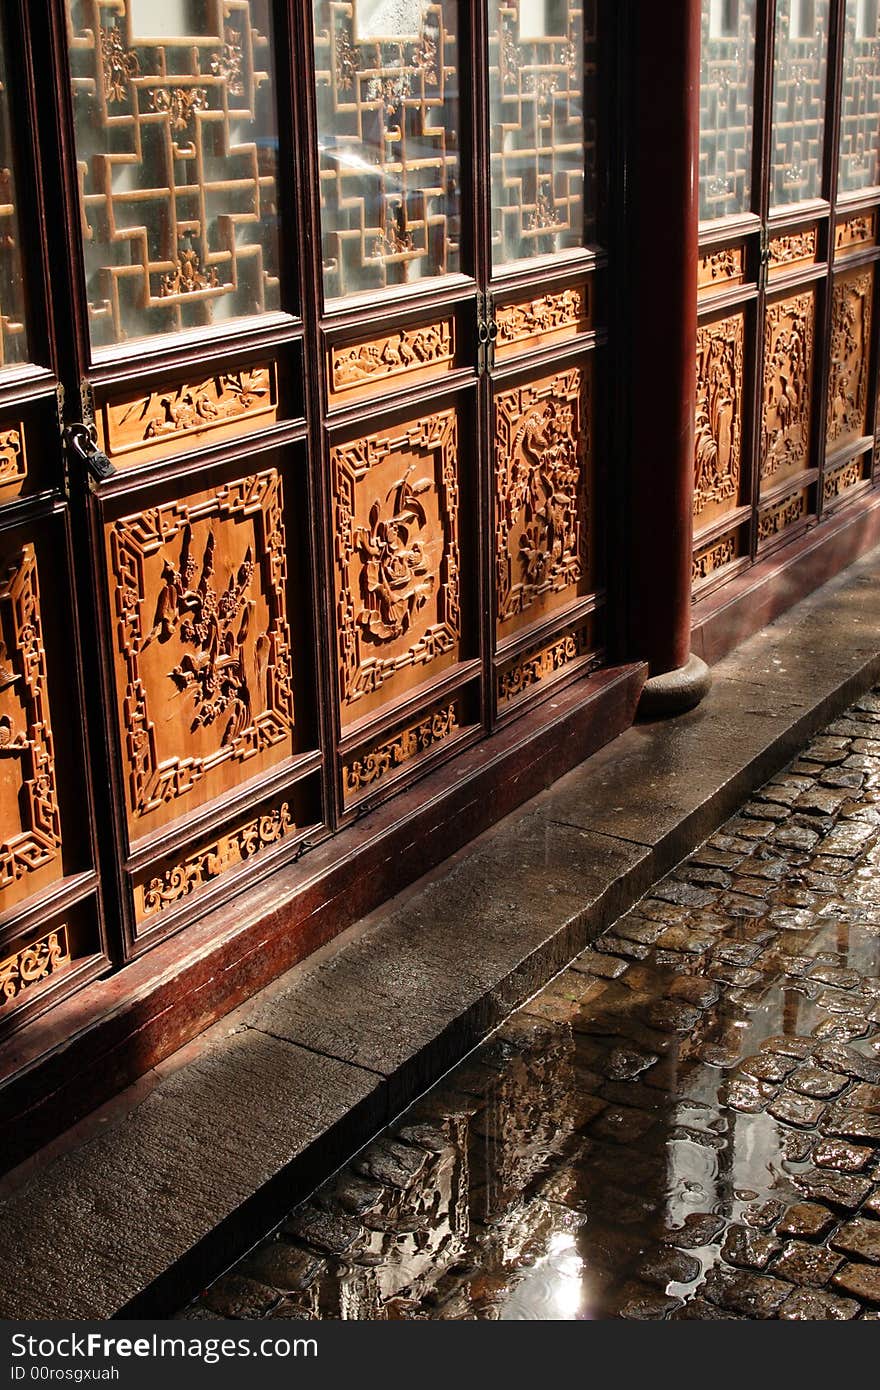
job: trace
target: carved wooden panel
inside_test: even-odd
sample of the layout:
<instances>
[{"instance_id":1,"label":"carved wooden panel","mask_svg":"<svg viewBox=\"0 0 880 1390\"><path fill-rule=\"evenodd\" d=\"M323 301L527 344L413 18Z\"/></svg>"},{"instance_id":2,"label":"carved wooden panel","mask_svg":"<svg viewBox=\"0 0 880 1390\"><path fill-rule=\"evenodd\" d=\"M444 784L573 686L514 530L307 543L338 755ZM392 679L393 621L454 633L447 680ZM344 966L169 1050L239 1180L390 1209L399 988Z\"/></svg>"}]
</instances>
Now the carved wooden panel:
<instances>
[{"instance_id":1,"label":"carved wooden panel","mask_svg":"<svg viewBox=\"0 0 880 1390\"><path fill-rule=\"evenodd\" d=\"M771 275L789 270L800 265L813 263L816 259L818 243L818 232L815 226L800 231L782 234L771 238L769 245Z\"/></svg>"},{"instance_id":2,"label":"carved wooden panel","mask_svg":"<svg viewBox=\"0 0 880 1390\"><path fill-rule=\"evenodd\" d=\"M494 313L497 328L496 355L499 359L553 342L565 341L588 329L591 323L591 285L586 283L543 295L498 305Z\"/></svg>"},{"instance_id":3,"label":"carved wooden panel","mask_svg":"<svg viewBox=\"0 0 880 1390\"><path fill-rule=\"evenodd\" d=\"M701 583L717 572L737 559L739 554L739 533L733 530L695 549L692 565L692 581L694 585Z\"/></svg>"},{"instance_id":4,"label":"carved wooden panel","mask_svg":"<svg viewBox=\"0 0 880 1390\"><path fill-rule=\"evenodd\" d=\"M459 270L459 182L458 8L454 0L314 0L315 79L318 108L322 242L325 292L328 298L378 289Z\"/></svg>"},{"instance_id":5,"label":"carved wooden panel","mask_svg":"<svg viewBox=\"0 0 880 1390\"><path fill-rule=\"evenodd\" d=\"M14 158L14 138L10 112L7 72L8 59L5 26L0 22L0 369L28 360L29 352L25 319L25 295L21 251L21 231L18 212Z\"/></svg>"},{"instance_id":6,"label":"carved wooden panel","mask_svg":"<svg viewBox=\"0 0 880 1390\"><path fill-rule=\"evenodd\" d=\"M100 403L97 421L101 446L117 467L142 463L225 437L239 435L273 422L278 414L275 363L267 363L236 371L225 371L209 377L174 381L166 388L135 395L113 395Z\"/></svg>"},{"instance_id":7,"label":"carved wooden panel","mask_svg":"<svg viewBox=\"0 0 880 1390\"><path fill-rule=\"evenodd\" d=\"M0 570L0 910L4 910L62 877L61 832L54 747L48 698L47 673L36 557L32 544L25 544L12 556L7 555Z\"/></svg>"},{"instance_id":8,"label":"carved wooden panel","mask_svg":"<svg viewBox=\"0 0 880 1390\"><path fill-rule=\"evenodd\" d=\"M826 505L831 504L852 489L870 478L870 452L857 458L847 461L825 474L823 481L823 497Z\"/></svg>"},{"instance_id":9,"label":"carved wooden panel","mask_svg":"<svg viewBox=\"0 0 880 1390\"><path fill-rule=\"evenodd\" d=\"M498 265L584 245L591 237L595 210L596 118L596 9L580 0L560 0L551 6L534 6L526 0L491 0L489 7L489 71L493 265Z\"/></svg>"},{"instance_id":10,"label":"carved wooden panel","mask_svg":"<svg viewBox=\"0 0 880 1390\"><path fill-rule=\"evenodd\" d=\"M335 558L340 692L344 722L356 719L455 662L460 644L459 474L458 423L454 408L423 417L386 434L375 434L332 448L331 463L335 518Z\"/></svg>"},{"instance_id":11,"label":"carved wooden panel","mask_svg":"<svg viewBox=\"0 0 880 1390\"><path fill-rule=\"evenodd\" d=\"M738 505L741 479L741 444L743 407L745 322L743 313L739 312L715 323L699 326L697 336L697 384L695 430L695 471L693 508L695 521L704 526Z\"/></svg>"},{"instance_id":12,"label":"carved wooden panel","mask_svg":"<svg viewBox=\"0 0 880 1390\"><path fill-rule=\"evenodd\" d=\"M798 522L803 520L809 515L809 490L803 489L762 510L759 515L758 530L759 542L770 540Z\"/></svg>"},{"instance_id":13,"label":"carved wooden panel","mask_svg":"<svg viewBox=\"0 0 880 1390\"><path fill-rule=\"evenodd\" d=\"M503 666L497 673L497 695L499 707L507 706L525 694L560 677L573 667L592 669L600 665L601 659L597 654L593 661L587 663L586 658L596 647L595 626L591 618L587 623L574 631L564 633L550 641L530 649Z\"/></svg>"},{"instance_id":14,"label":"carved wooden panel","mask_svg":"<svg viewBox=\"0 0 880 1390\"><path fill-rule=\"evenodd\" d=\"M149 870L134 889L136 919L140 923L148 925L223 875L250 862L262 852L296 833L297 829L294 808L289 800L283 800L278 805L266 807L178 860Z\"/></svg>"},{"instance_id":15,"label":"carved wooden panel","mask_svg":"<svg viewBox=\"0 0 880 1390\"><path fill-rule=\"evenodd\" d=\"M280 473L272 468L179 501L155 506L108 524L107 534L115 630L118 700L132 833L140 835L253 777L291 755L294 720L291 653L286 594L286 548Z\"/></svg>"},{"instance_id":16,"label":"carved wooden panel","mask_svg":"<svg viewBox=\"0 0 880 1390\"><path fill-rule=\"evenodd\" d=\"M429 323L386 332L370 340L335 344L330 347L327 356L328 389L334 404L346 404L351 400L413 383L447 373L454 366L456 351L456 322L453 316L444 316Z\"/></svg>"},{"instance_id":17,"label":"carved wooden panel","mask_svg":"<svg viewBox=\"0 0 880 1390\"><path fill-rule=\"evenodd\" d=\"M19 423L14 427L0 427L0 490L17 489L26 480L28 473L24 423Z\"/></svg>"},{"instance_id":18,"label":"carved wooden panel","mask_svg":"<svg viewBox=\"0 0 880 1390\"><path fill-rule=\"evenodd\" d=\"M713 290L726 289L743 283L745 278L745 248L741 245L706 252L700 256L698 263L698 289L704 293Z\"/></svg>"},{"instance_id":19,"label":"carved wooden panel","mask_svg":"<svg viewBox=\"0 0 880 1390\"><path fill-rule=\"evenodd\" d=\"M829 449L866 435L869 431L867 414L869 400L872 314L874 275L873 266L835 277L832 299L832 321L828 388L827 439Z\"/></svg>"},{"instance_id":20,"label":"carved wooden panel","mask_svg":"<svg viewBox=\"0 0 880 1390\"><path fill-rule=\"evenodd\" d=\"M0 1018L14 1005L22 1001L22 997L37 986L42 984L64 967L71 963L71 952L66 923L33 941L0 961Z\"/></svg>"},{"instance_id":21,"label":"carved wooden panel","mask_svg":"<svg viewBox=\"0 0 880 1390\"><path fill-rule=\"evenodd\" d=\"M356 798L379 784L389 780L402 769L424 758L426 754L459 735L467 721L459 699L452 699L408 724L402 729L345 759L343 765L343 782L346 801Z\"/></svg>"},{"instance_id":22,"label":"carved wooden panel","mask_svg":"<svg viewBox=\"0 0 880 1390\"><path fill-rule=\"evenodd\" d=\"M768 305L766 312L764 346L764 377L760 460L762 487L775 485L784 478L809 467L810 432L815 328L815 300L813 291L809 290Z\"/></svg>"},{"instance_id":23,"label":"carved wooden panel","mask_svg":"<svg viewBox=\"0 0 880 1390\"><path fill-rule=\"evenodd\" d=\"M592 582L591 505L591 373L589 364L578 364L497 394L494 407L496 568L498 630L505 635L588 592Z\"/></svg>"},{"instance_id":24,"label":"carved wooden panel","mask_svg":"<svg viewBox=\"0 0 880 1390\"><path fill-rule=\"evenodd\" d=\"M277 126L274 103L270 0L218 0L151 11L134 0L67 0L69 49L74 97L83 240L92 340L98 346L262 312L279 306L276 181Z\"/></svg>"},{"instance_id":25,"label":"carved wooden panel","mask_svg":"<svg viewBox=\"0 0 880 1390\"><path fill-rule=\"evenodd\" d=\"M838 256L849 254L865 246L873 245L876 241L877 212L867 212L843 219L838 222L835 229L835 251Z\"/></svg>"}]
</instances>

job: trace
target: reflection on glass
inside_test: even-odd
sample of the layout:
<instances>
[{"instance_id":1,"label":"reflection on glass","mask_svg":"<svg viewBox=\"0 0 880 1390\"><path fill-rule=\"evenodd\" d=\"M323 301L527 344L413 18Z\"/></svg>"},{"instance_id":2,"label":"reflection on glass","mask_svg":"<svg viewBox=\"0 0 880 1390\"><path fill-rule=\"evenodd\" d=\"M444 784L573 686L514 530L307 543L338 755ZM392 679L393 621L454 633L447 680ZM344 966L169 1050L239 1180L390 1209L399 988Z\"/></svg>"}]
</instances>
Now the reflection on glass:
<instances>
[{"instance_id":1,"label":"reflection on glass","mask_svg":"<svg viewBox=\"0 0 880 1390\"><path fill-rule=\"evenodd\" d=\"M880 184L880 5L877 0L847 0L841 121L839 177L839 193L853 192Z\"/></svg>"},{"instance_id":2,"label":"reflection on glass","mask_svg":"<svg viewBox=\"0 0 880 1390\"><path fill-rule=\"evenodd\" d=\"M585 6L582 0L489 0L489 39L493 263L497 265L583 246L593 235L596 132L595 6Z\"/></svg>"},{"instance_id":3,"label":"reflection on glass","mask_svg":"<svg viewBox=\"0 0 880 1390\"><path fill-rule=\"evenodd\" d=\"M798 203L821 195L827 61L827 40L830 0L777 0L774 65L771 200L774 206Z\"/></svg>"},{"instance_id":4,"label":"reflection on glass","mask_svg":"<svg viewBox=\"0 0 880 1390\"><path fill-rule=\"evenodd\" d=\"M270 0L67 0L85 267L92 342L97 346L221 322L279 307L276 186L277 132L273 90Z\"/></svg>"},{"instance_id":5,"label":"reflection on glass","mask_svg":"<svg viewBox=\"0 0 880 1390\"><path fill-rule=\"evenodd\" d=\"M703 0L702 13L700 157L699 172L700 218L706 221L750 211L755 62L755 0Z\"/></svg>"},{"instance_id":6,"label":"reflection on glass","mask_svg":"<svg viewBox=\"0 0 880 1390\"><path fill-rule=\"evenodd\" d=\"M383 289L457 271L460 267L457 16L456 0L315 0L314 17L324 290L328 298Z\"/></svg>"},{"instance_id":7,"label":"reflection on glass","mask_svg":"<svg viewBox=\"0 0 880 1390\"><path fill-rule=\"evenodd\" d=\"M0 28L0 368L27 360L28 348L24 316L25 308L20 243L20 227L17 209L7 75L5 32Z\"/></svg>"}]
</instances>

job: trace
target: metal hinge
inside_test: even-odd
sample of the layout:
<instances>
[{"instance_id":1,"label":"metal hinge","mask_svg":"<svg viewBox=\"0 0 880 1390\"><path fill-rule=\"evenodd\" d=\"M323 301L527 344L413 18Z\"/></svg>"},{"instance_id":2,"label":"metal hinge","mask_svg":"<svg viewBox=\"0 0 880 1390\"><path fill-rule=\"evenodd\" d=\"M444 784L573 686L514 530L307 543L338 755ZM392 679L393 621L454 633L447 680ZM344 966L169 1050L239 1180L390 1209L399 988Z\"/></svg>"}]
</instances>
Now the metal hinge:
<instances>
[{"instance_id":1,"label":"metal hinge","mask_svg":"<svg viewBox=\"0 0 880 1390\"><path fill-rule=\"evenodd\" d=\"M477 374L482 375L494 367L494 353L498 330L495 319L491 296L489 292L477 291L476 302L477 326Z\"/></svg>"},{"instance_id":2,"label":"metal hinge","mask_svg":"<svg viewBox=\"0 0 880 1390\"><path fill-rule=\"evenodd\" d=\"M761 228L760 241L760 257L758 277L758 288L762 293L766 288L768 279L771 254L771 239L769 229L765 226Z\"/></svg>"}]
</instances>

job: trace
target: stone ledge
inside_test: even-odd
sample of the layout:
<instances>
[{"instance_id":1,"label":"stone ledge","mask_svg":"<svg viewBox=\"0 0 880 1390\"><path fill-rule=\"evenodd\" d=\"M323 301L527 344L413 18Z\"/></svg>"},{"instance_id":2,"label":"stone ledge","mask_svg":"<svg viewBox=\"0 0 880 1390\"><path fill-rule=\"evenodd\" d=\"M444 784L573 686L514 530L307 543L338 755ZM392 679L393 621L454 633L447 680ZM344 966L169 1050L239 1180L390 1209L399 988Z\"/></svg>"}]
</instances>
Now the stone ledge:
<instances>
[{"instance_id":1,"label":"stone ledge","mask_svg":"<svg viewBox=\"0 0 880 1390\"><path fill-rule=\"evenodd\" d=\"M880 678L880 553L874 552L714 667L714 687L702 705L675 721L635 726L407 892L284 977L91 1123L7 1179L0 1190L6 1253L0 1272L0 1313L4 1318L101 1318L168 1313L225 1268L290 1207L571 960L666 871L716 829L748 794L787 762L807 739Z\"/></svg>"}]
</instances>

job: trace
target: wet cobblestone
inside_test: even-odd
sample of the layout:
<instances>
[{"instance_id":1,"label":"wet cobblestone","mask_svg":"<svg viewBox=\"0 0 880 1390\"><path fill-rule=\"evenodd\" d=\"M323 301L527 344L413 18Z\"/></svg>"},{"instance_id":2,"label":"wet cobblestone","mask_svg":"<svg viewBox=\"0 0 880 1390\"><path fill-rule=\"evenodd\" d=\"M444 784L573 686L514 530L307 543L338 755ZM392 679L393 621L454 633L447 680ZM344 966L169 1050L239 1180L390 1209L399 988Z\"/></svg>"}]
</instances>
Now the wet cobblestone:
<instances>
[{"instance_id":1,"label":"wet cobblestone","mask_svg":"<svg viewBox=\"0 0 880 1390\"><path fill-rule=\"evenodd\" d=\"M880 701L880 688L858 701L704 844L518 1014L180 1316L206 1318L828 1320L880 1317Z\"/></svg>"}]
</instances>

